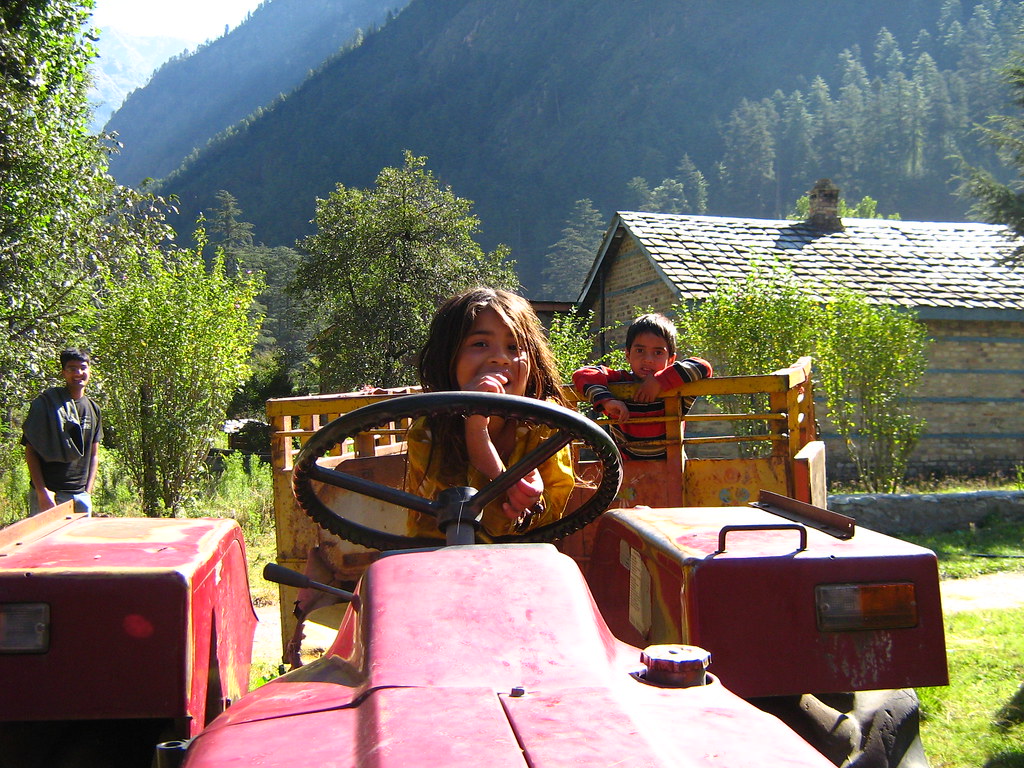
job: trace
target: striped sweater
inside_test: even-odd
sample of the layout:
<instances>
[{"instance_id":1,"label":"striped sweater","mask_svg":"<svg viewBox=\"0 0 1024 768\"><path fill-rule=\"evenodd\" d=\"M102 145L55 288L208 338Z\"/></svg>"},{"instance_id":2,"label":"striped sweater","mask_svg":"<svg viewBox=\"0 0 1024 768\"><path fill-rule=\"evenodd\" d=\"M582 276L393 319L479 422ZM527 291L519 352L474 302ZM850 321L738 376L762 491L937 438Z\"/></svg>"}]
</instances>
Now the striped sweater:
<instances>
[{"instance_id":1,"label":"striped sweater","mask_svg":"<svg viewBox=\"0 0 1024 768\"><path fill-rule=\"evenodd\" d=\"M635 418L664 416L664 401L657 400L646 404L624 399L631 418L624 424L613 423L610 428L611 434L624 454L635 459L663 458L665 454L664 446L645 444L651 441L663 440L666 434L664 422L634 423ZM629 370L617 370L595 365L582 368L575 372L572 377L574 387L578 394L592 403L598 411L603 410L602 403L616 398L607 385L614 383L639 383L643 381ZM674 363L654 375L663 391L674 389L685 383L711 377L713 373L712 366L704 359L692 357ZM696 397L688 396L683 398L681 406L683 416L689 411Z\"/></svg>"}]
</instances>

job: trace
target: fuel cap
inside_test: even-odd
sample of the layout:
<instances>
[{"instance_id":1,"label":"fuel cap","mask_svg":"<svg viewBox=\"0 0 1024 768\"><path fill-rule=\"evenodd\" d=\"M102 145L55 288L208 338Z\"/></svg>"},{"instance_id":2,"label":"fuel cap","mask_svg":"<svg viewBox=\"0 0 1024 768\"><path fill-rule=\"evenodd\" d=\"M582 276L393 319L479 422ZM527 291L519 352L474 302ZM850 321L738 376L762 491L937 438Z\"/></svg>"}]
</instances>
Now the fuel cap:
<instances>
[{"instance_id":1,"label":"fuel cap","mask_svg":"<svg viewBox=\"0 0 1024 768\"><path fill-rule=\"evenodd\" d=\"M641 661L647 668L645 678L649 683L674 687L688 687L706 684L706 670L710 662L710 652L700 647L676 644L650 645L641 652Z\"/></svg>"}]
</instances>

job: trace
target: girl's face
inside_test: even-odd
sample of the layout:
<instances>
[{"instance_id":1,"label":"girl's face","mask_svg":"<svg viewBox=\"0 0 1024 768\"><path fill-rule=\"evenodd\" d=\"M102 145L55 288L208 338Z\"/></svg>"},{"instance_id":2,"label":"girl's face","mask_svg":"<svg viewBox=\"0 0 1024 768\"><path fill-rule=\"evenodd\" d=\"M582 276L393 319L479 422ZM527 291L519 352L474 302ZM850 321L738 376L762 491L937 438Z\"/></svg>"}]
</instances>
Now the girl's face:
<instances>
[{"instance_id":1,"label":"girl's face","mask_svg":"<svg viewBox=\"0 0 1024 768\"><path fill-rule=\"evenodd\" d=\"M456 355L455 366L455 377L460 390L494 392L521 396L525 394L530 372L530 362L526 350L520 349L510 328L496 311L488 307L478 312L469 332L463 340Z\"/></svg>"}]
</instances>

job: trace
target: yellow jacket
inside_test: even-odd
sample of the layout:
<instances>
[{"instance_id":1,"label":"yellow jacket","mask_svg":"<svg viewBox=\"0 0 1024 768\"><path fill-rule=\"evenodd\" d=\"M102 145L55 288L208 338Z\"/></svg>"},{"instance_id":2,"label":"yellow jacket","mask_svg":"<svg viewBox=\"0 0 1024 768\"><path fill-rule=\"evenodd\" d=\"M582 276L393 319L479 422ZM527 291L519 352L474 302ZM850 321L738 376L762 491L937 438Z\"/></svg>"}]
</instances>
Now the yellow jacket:
<instances>
[{"instance_id":1,"label":"yellow jacket","mask_svg":"<svg viewBox=\"0 0 1024 768\"><path fill-rule=\"evenodd\" d=\"M558 520L563 514L569 497L575 485L570 448L566 447L540 465L539 470L544 486L542 497L544 509L532 519L530 529ZM444 483L437 478L436 466L429 474L427 464L430 459L432 440L425 418L420 418L413 423L407 434L408 457L406 491L434 500L438 493L454 484ZM550 435L553 430L542 425L520 424L516 429L514 446L505 466L511 466ZM514 520L508 518L502 508L503 499L498 499L484 508L482 520L484 538L514 533ZM415 537L443 537L433 517L409 510L408 535ZM464 486L480 489L490 481L474 467L469 465L464 478Z\"/></svg>"}]
</instances>

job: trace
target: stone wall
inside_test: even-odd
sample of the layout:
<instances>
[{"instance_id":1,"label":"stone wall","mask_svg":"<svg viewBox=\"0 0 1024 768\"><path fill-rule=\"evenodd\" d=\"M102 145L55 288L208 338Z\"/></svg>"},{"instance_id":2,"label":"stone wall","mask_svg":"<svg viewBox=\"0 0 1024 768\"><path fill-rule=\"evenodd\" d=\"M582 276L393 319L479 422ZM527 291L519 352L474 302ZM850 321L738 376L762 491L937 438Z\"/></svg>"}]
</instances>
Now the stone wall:
<instances>
[{"instance_id":1,"label":"stone wall","mask_svg":"<svg viewBox=\"0 0 1024 768\"><path fill-rule=\"evenodd\" d=\"M980 492L939 494L864 494L832 495L828 496L828 507L831 511L853 517L859 525L887 534L932 533L961 529L980 522L991 516L1009 516L1024 519L1024 491L978 491Z\"/></svg>"},{"instance_id":2,"label":"stone wall","mask_svg":"<svg viewBox=\"0 0 1024 768\"><path fill-rule=\"evenodd\" d=\"M1017 465L1024 463L1024 325L1018 322L972 321L960 319L925 320L931 340L928 355L928 367L914 399L918 414L927 421L926 430L911 457L909 471L912 476L985 475L998 473L1012 475ZM817 412L829 454L829 474L832 479L851 479L854 475L854 469L843 444L828 421L826 404L819 402Z\"/></svg>"}]
</instances>

